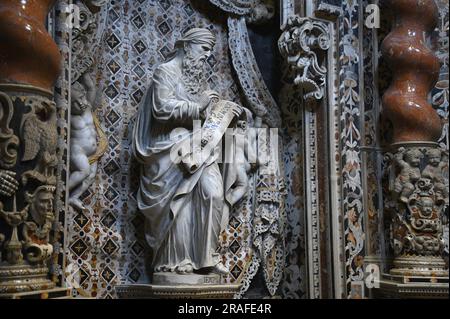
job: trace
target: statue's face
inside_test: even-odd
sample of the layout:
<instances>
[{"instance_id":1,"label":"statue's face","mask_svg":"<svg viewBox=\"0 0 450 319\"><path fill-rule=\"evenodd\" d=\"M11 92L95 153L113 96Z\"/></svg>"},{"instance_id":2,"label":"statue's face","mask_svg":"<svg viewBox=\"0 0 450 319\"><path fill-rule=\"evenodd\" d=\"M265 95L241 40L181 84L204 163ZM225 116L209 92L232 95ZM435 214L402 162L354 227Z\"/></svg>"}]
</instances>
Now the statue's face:
<instances>
[{"instance_id":1,"label":"statue's face","mask_svg":"<svg viewBox=\"0 0 450 319\"><path fill-rule=\"evenodd\" d=\"M418 167L420 164L421 158L421 154L420 152L412 151L406 153L406 158L407 162L411 165L415 167Z\"/></svg>"},{"instance_id":2,"label":"statue's face","mask_svg":"<svg viewBox=\"0 0 450 319\"><path fill-rule=\"evenodd\" d=\"M422 199L421 203L422 209L422 213L423 211L424 215L429 216L432 214L433 210L433 201L429 198L426 197Z\"/></svg>"},{"instance_id":3,"label":"statue's face","mask_svg":"<svg viewBox=\"0 0 450 319\"><path fill-rule=\"evenodd\" d=\"M36 202L36 206L35 206L38 213L41 217L45 217L47 213L52 213L53 211L53 196L51 192L46 191L42 191L37 194Z\"/></svg>"},{"instance_id":4,"label":"statue's face","mask_svg":"<svg viewBox=\"0 0 450 319\"><path fill-rule=\"evenodd\" d=\"M212 46L208 44L196 44L190 43L187 47L186 49L188 53L195 61L200 62L203 64L208 58L211 54L212 50Z\"/></svg>"},{"instance_id":5,"label":"statue's face","mask_svg":"<svg viewBox=\"0 0 450 319\"><path fill-rule=\"evenodd\" d=\"M438 166L438 165L440 162L441 158L440 154L434 154L429 156L429 163L434 166Z\"/></svg>"},{"instance_id":6,"label":"statue's face","mask_svg":"<svg viewBox=\"0 0 450 319\"><path fill-rule=\"evenodd\" d=\"M86 94L86 90L80 86L73 86L71 90L71 97L72 101L71 106L71 113L78 115L83 114L86 109L89 105L89 103L87 100Z\"/></svg>"},{"instance_id":7,"label":"statue's face","mask_svg":"<svg viewBox=\"0 0 450 319\"><path fill-rule=\"evenodd\" d=\"M42 225L46 222L48 215L53 215L53 192L46 190L42 190L37 192L33 200L31 208L31 214L34 220L37 224Z\"/></svg>"}]
</instances>

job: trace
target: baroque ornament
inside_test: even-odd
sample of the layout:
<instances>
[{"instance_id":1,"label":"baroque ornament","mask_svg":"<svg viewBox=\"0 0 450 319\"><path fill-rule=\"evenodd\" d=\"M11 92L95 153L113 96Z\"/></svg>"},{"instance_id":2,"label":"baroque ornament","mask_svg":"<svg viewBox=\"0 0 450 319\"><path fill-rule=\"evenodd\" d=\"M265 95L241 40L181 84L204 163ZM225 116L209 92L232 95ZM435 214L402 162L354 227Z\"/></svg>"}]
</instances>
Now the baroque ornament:
<instances>
[{"instance_id":1,"label":"baroque ornament","mask_svg":"<svg viewBox=\"0 0 450 319\"><path fill-rule=\"evenodd\" d=\"M434 147L420 147L400 147L395 154L387 154L391 159L391 164L389 168L390 188L392 199L387 205L391 215L391 243L395 254L394 267L390 274L403 275L436 276L445 276L449 274L445 269L445 263L441 256L444 248L443 233L443 217L445 205L448 205L448 155L448 151Z\"/></svg>"},{"instance_id":2,"label":"baroque ornament","mask_svg":"<svg viewBox=\"0 0 450 319\"><path fill-rule=\"evenodd\" d=\"M305 18L297 16L288 17L287 23L282 27L283 33L278 42L279 48L282 55L287 58L288 62L297 74L293 82L303 90L303 96L306 101L311 100L319 100L323 98L326 85L326 74L327 70L324 64L324 55L330 46L330 32L327 23L318 19L309 17Z\"/></svg>"},{"instance_id":3,"label":"baroque ornament","mask_svg":"<svg viewBox=\"0 0 450 319\"><path fill-rule=\"evenodd\" d=\"M57 141L56 110L52 92L54 85L59 73L61 57L59 49L46 29L46 19L55 1L49 0L20 2L14 1L1 1L0 6L0 35L2 42L0 49L0 63L3 67L0 77L0 228L3 233L0 236L0 296L5 297L13 297L19 293L55 288L55 283L49 279L49 257L53 250L50 240L50 231L53 227L53 217L44 223L42 219L43 211L48 215L53 215L54 188L56 184L56 170L57 164L56 151ZM27 52L27 54L18 54L18 52Z\"/></svg>"}]
</instances>

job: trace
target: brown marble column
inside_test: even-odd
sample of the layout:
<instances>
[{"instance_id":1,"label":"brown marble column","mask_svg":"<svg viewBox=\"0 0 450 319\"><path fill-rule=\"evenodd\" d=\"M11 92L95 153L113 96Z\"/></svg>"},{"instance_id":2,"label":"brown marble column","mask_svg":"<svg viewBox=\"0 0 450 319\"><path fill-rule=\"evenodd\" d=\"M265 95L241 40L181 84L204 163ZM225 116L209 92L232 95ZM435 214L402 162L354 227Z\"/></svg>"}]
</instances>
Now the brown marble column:
<instances>
[{"instance_id":1,"label":"brown marble column","mask_svg":"<svg viewBox=\"0 0 450 319\"><path fill-rule=\"evenodd\" d=\"M60 71L60 54L58 48L47 31L45 25L46 17L56 0L1 0L0 5L0 297L23 292L50 289L56 285L48 279L48 260L52 253L53 248L49 241L55 216L53 205L56 181L55 172L57 162L56 157L56 144L57 133L55 104L53 100L53 87Z\"/></svg>"},{"instance_id":2,"label":"brown marble column","mask_svg":"<svg viewBox=\"0 0 450 319\"><path fill-rule=\"evenodd\" d=\"M433 283L436 277L449 277L442 256L444 244L443 239L442 215L445 206L448 202L448 184L444 172L448 167L448 153L438 147L437 143L442 131L440 118L429 102L428 95L437 80L440 68L438 59L428 46L427 41L429 35L436 25L439 11L433 0L390 0L389 5L394 14L395 19L392 30L384 40L382 46L382 53L391 65L393 78L390 86L383 96L383 114L392 122L393 132L389 187L390 196L386 209L391 215L391 240L394 253L393 267L390 272L393 277L408 277L411 282L417 277L429 277Z\"/></svg>"}]
</instances>

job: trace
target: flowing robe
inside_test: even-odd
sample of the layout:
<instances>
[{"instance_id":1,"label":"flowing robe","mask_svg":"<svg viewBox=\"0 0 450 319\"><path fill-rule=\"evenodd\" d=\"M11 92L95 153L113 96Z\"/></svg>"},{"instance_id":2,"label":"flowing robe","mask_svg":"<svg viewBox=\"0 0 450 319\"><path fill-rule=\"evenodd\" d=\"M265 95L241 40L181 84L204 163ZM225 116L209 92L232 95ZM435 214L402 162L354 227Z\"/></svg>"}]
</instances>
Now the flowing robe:
<instances>
[{"instance_id":1,"label":"flowing robe","mask_svg":"<svg viewBox=\"0 0 450 319\"><path fill-rule=\"evenodd\" d=\"M219 234L223 225L223 215L224 195L222 178L217 161L213 158L207 161L193 174L187 173L181 165L171 160L171 150L179 141L191 138L193 121L200 119L200 106L196 97L189 94L181 80L181 69L169 62L160 66L155 70L152 83L140 108L133 133L133 148L135 156L141 164L140 185L137 196L138 209L146 216L145 232L147 241L154 251L153 267L158 271L175 271L177 267L189 264L195 269L215 266L220 260L216 252ZM170 134L173 128L183 127L186 131L175 138Z\"/></svg>"}]
</instances>

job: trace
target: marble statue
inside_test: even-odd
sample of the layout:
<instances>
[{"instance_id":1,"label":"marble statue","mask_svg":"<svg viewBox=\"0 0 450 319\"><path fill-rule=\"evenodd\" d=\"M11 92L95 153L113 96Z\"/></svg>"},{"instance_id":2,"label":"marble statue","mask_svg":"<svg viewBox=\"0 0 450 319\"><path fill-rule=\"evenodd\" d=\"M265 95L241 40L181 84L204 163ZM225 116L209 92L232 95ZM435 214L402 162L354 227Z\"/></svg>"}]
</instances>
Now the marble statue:
<instances>
[{"instance_id":1,"label":"marble statue","mask_svg":"<svg viewBox=\"0 0 450 319\"><path fill-rule=\"evenodd\" d=\"M97 152L97 132L94 120L92 109L95 98L95 94L96 90L93 81L87 72L79 80L72 84L71 93L72 102L71 103L71 119L70 158L70 172L69 185L70 195L69 202L73 207L81 210L85 207L79 198L89 187L94 181L97 169L97 162L89 160Z\"/></svg>"},{"instance_id":2,"label":"marble statue","mask_svg":"<svg viewBox=\"0 0 450 319\"><path fill-rule=\"evenodd\" d=\"M228 193L233 203L243 196L247 185L245 173L246 165L239 171L223 178L219 164L219 143L233 119L236 124L238 118L246 114L241 106L229 101L221 100L217 92L210 90L205 79L204 65L215 44L215 36L207 29L194 28L186 32L181 39L176 42L174 51L169 58L154 70L153 81L139 110L133 133L133 152L141 166L140 185L137 195L138 209L146 216L145 232L147 241L153 251L153 260L152 267L155 273L189 274L194 272L222 274L228 273L227 268L222 264L217 250L219 234L228 221L228 214L231 203L226 198ZM196 133L194 121L202 121L201 148L207 145L211 146L212 152L208 152L196 161L173 161L173 149L190 142ZM236 164L227 166L224 172L232 171ZM190 151L190 156L197 152L194 146L194 151ZM239 188L234 191L230 188L235 186ZM238 151L243 148L234 146Z\"/></svg>"}]
</instances>

